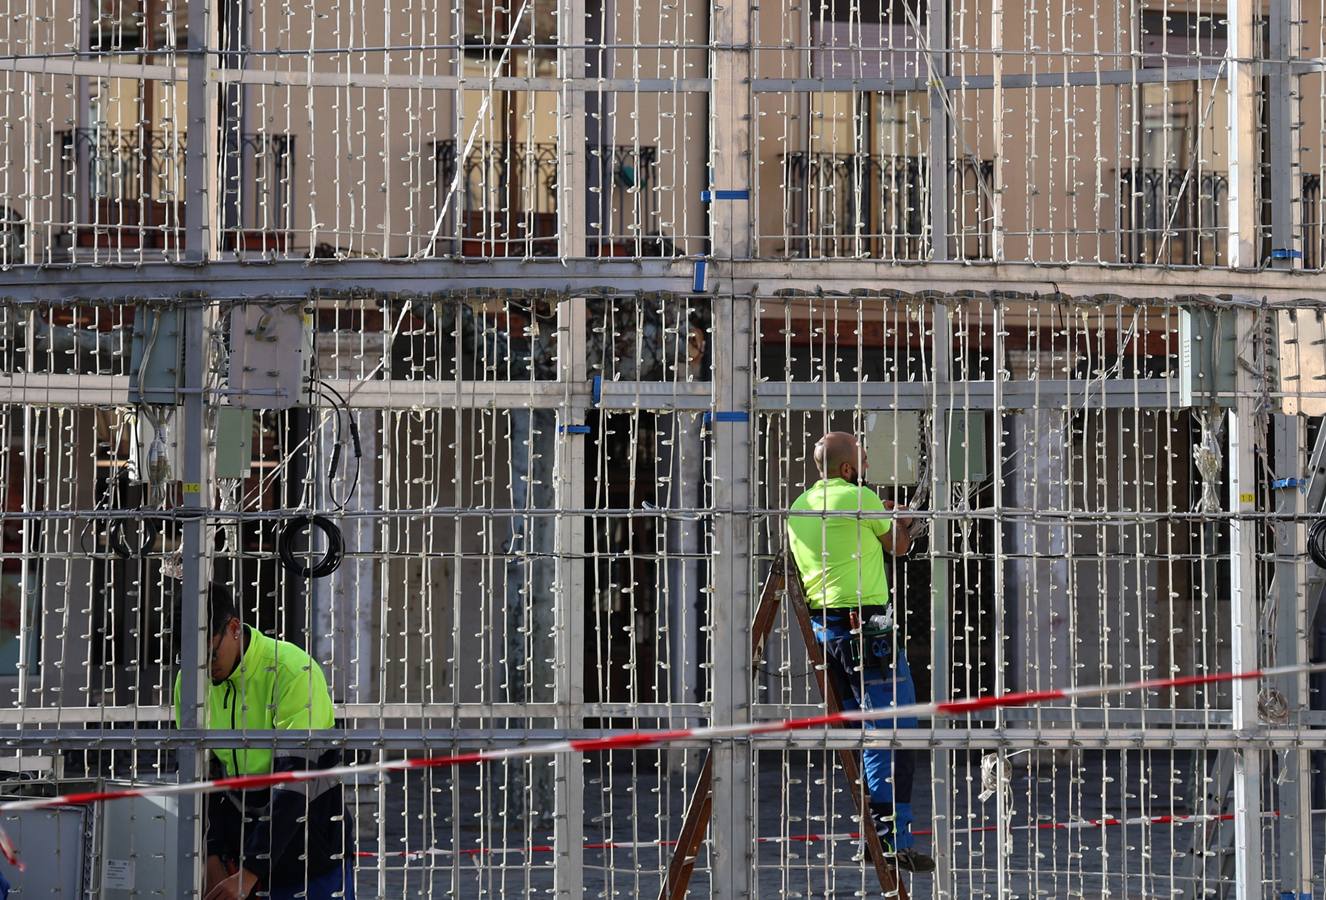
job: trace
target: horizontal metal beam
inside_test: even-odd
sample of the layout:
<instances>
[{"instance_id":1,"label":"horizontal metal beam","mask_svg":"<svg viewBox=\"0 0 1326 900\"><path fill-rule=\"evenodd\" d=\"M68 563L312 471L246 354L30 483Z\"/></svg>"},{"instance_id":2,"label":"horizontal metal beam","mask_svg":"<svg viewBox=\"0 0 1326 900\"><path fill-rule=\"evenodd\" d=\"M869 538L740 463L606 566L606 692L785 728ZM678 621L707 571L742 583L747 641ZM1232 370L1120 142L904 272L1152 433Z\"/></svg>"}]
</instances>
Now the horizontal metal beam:
<instances>
[{"instance_id":1,"label":"horizontal metal beam","mask_svg":"<svg viewBox=\"0 0 1326 900\"><path fill-rule=\"evenodd\" d=\"M709 382L605 382L594 405L589 383L570 391L563 383L544 381L455 381L330 379L326 381L347 398L349 407L368 410L461 409L560 409L566 400L607 411L641 410L702 413L716 408ZM937 408L959 411L989 411L995 409L994 385L988 381L949 381L941 394L931 384L916 382L763 382L756 389L756 410L764 413L853 409L928 411ZM1163 379L1062 380L1062 379L1004 381L1001 409L1163 409L1179 407L1173 382ZM35 406L119 406L128 404L128 376L58 375L40 373L28 375L0 375L0 403Z\"/></svg>"},{"instance_id":2,"label":"horizontal metal beam","mask_svg":"<svg viewBox=\"0 0 1326 900\"><path fill-rule=\"evenodd\" d=\"M11 404L31 406L77 406L94 407L127 405L129 401L129 376L37 373L33 374L17 374L0 372L0 404Z\"/></svg>"},{"instance_id":3,"label":"horizontal metal beam","mask_svg":"<svg viewBox=\"0 0 1326 900\"><path fill-rule=\"evenodd\" d=\"M1024 89L1074 87L1094 87L1106 85L1174 84L1185 82L1218 80L1224 76L1224 67L1219 64L1196 66L1176 66L1130 70L1051 71L1003 76L1001 83L1005 89ZM759 78L752 80L752 89L758 93L882 92L925 92L931 85L930 79L922 77L838 77L834 78ZM990 75L950 75L939 80L949 92L965 90L989 90L994 88L994 78ZM854 52L878 54L878 50L845 47L824 49L826 53L848 55Z\"/></svg>"},{"instance_id":4,"label":"horizontal metal beam","mask_svg":"<svg viewBox=\"0 0 1326 900\"><path fill-rule=\"evenodd\" d=\"M293 87L364 88L421 90L528 91L556 93L564 90L612 93L708 93L709 79L695 78L667 79L573 78L504 76L500 77L350 72L332 70L228 68L212 67L207 70L207 79L214 82ZM0 58L0 70L41 75L95 78L123 78L147 81L182 82L187 81L187 66L131 63L113 59L81 60L70 58L23 57L19 58ZM306 57L299 54L291 54L299 66L305 66Z\"/></svg>"},{"instance_id":5,"label":"horizontal metal beam","mask_svg":"<svg viewBox=\"0 0 1326 900\"><path fill-rule=\"evenodd\" d=\"M0 274L0 301L41 303L175 298L191 295L220 300L303 298L319 293L330 296L362 293L371 296L389 293L433 297L444 291L538 289L574 294L662 291L693 295L694 259L473 259L440 258L419 260L285 260L261 263L219 261L197 266L160 262L133 265L15 266ZM1105 297L1156 300L1234 295L1263 299L1272 304L1326 303L1326 279L1306 271L1254 271L1065 265L945 263L908 264L870 260L775 260L711 261L727 292L773 299L790 291L813 296L826 291L889 290L913 293L934 292L987 296L994 292L1086 299Z\"/></svg>"}]
</instances>

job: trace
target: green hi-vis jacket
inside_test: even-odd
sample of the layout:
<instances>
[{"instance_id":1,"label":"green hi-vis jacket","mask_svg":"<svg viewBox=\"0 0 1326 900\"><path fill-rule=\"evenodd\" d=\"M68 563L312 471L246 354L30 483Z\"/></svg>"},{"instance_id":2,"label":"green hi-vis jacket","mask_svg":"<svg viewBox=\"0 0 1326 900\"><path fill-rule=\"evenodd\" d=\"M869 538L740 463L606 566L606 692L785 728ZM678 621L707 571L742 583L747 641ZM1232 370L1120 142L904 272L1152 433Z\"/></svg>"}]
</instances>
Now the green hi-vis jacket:
<instances>
[{"instance_id":1,"label":"green hi-vis jacket","mask_svg":"<svg viewBox=\"0 0 1326 900\"><path fill-rule=\"evenodd\" d=\"M247 643L242 658L229 678L219 684L209 685L203 728L243 730L293 730L326 729L333 727L334 717L332 699L321 667L303 650L291 643L275 640L246 625ZM228 776L272 773L273 769L273 751L257 746L215 749L211 752L219 759ZM174 698L177 727L180 720L181 675L176 675Z\"/></svg>"},{"instance_id":2,"label":"green hi-vis jacket","mask_svg":"<svg viewBox=\"0 0 1326 900\"><path fill-rule=\"evenodd\" d=\"M224 795L250 823L243 830L242 846L223 847L209 839L209 853L235 857L238 864L260 876L270 886L339 864L344 852L341 792L334 779L318 779L278 785L269 793L265 791L236 791ZM209 685L202 726L209 729L252 731L331 729L334 724L333 702L321 666L296 645L269 637L246 625L247 642L240 662L226 681ZM229 777L321 768L339 763L339 753L327 750L326 742L312 737L305 748L264 749L259 741L211 750ZM181 676L177 675L174 687L176 723L180 722Z\"/></svg>"}]
</instances>

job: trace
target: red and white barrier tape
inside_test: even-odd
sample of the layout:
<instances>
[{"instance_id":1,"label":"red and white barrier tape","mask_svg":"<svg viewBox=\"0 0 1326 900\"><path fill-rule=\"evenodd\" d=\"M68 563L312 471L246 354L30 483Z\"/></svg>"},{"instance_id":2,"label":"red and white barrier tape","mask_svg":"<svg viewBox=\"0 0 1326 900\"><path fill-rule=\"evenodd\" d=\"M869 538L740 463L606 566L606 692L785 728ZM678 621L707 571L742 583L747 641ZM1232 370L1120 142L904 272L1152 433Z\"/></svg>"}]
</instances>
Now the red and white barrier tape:
<instances>
[{"instance_id":1,"label":"red and white barrier tape","mask_svg":"<svg viewBox=\"0 0 1326 900\"><path fill-rule=\"evenodd\" d=\"M1151 690L1162 690L1326 671L1326 662L1253 670L1027 692L845 712L787 720L653 731L628 732L599 738L557 741L436 757L406 759L322 769L239 776L203 781L8 801L0 804L0 814L62 806L90 804L120 799L208 793L226 790L254 789L326 778L344 779L371 773L447 767L517 758L652 747L685 740L714 740L903 718L952 717L995 708L1035 705L1043 702ZM0 851L12 864L21 865L11 839L0 828Z\"/></svg>"}]
</instances>

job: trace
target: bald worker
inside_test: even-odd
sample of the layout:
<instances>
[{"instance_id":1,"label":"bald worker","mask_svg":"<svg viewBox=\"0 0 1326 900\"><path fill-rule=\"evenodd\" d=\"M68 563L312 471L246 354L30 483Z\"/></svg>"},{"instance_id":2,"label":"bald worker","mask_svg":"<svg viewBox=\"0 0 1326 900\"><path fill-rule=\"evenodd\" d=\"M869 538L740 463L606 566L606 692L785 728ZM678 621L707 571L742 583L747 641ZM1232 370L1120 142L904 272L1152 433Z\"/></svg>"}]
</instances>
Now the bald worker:
<instances>
[{"instance_id":1,"label":"bald worker","mask_svg":"<svg viewBox=\"0 0 1326 900\"><path fill-rule=\"evenodd\" d=\"M888 582L886 557L902 557L911 549L910 517L892 514L895 505L861 482L866 468L866 454L853 434L829 431L814 447L814 459L821 477L792 504L787 526L790 550L802 577L816 638L824 647L827 672L845 710L872 709L917 702L901 636L894 626L903 616L895 613ZM895 853L897 866L911 872L930 872L936 867L932 858L914 848L912 794L914 751L869 749L862 752L862 766L870 796L871 813L882 841ZM866 722L863 727L917 727L916 718L902 718L883 722Z\"/></svg>"}]
</instances>

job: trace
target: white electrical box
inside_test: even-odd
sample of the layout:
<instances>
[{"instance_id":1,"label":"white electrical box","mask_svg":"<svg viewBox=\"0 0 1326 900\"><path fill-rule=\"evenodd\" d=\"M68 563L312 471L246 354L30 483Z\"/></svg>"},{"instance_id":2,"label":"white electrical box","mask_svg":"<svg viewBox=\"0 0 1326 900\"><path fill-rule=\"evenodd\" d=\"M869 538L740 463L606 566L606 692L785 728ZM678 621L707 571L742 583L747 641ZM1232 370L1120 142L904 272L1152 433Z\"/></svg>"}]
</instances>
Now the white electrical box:
<instances>
[{"instance_id":1,"label":"white electrical box","mask_svg":"<svg viewBox=\"0 0 1326 900\"><path fill-rule=\"evenodd\" d=\"M313 354L313 317L305 313L302 304L272 304L248 303L235 306L231 312L228 378L230 405L246 409L287 409L300 403L304 395L303 383Z\"/></svg>"},{"instance_id":2,"label":"white electrical box","mask_svg":"<svg viewBox=\"0 0 1326 900\"><path fill-rule=\"evenodd\" d=\"M171 898L184 896L186 892L179 889L177 878L179 858L179 824L177 799L172 797L125 798L100 806L101 851L97 856L99 863L99 897L114 900L143 897Z\"/></svg>"},{"instance_id":3,"label":"white electrical box","mask_svg":"<svg viewBox=\"0 0 1326 900\"><path fill-rule=\"evenodd\" d=\"M1283 395L1282 408L1285 415L1326 416L1326 322L1320 309L1291 309L1279 313L1278 319L1279 333L1278 337L1279 355L1278 365L1280 389Z\"/></svg>"},{"instance_id":4,"label":"white electrical box","mask_svg":"<svg viewBox=\"0 0 1326 900\"><path fill-rule=\"evenodd\" d=\"M907 486L915 485L918 480L922 450L921 441L921 413L916 411L878 411L866 415L865 451L867 456L866 483L878 485Z\"/></svg>"}]
</instances>

